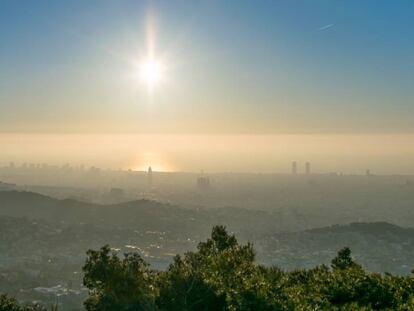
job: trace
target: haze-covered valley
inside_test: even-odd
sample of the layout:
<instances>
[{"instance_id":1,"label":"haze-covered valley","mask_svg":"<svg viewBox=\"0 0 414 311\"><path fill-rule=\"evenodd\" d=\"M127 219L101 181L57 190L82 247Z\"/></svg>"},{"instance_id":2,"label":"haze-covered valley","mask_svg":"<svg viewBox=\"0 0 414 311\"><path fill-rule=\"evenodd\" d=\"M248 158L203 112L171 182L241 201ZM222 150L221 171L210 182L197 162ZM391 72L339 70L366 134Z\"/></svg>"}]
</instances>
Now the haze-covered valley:
<instances>
[{"instance_id":1,"label":"haze-covered valley","mask_svg":"<svg viewBox=\"0 0 414 311\"><path fill-rule=\"evenodd\" d=\"M25 1L0 0L0 311L203 311L414 310L414 1L351 0L273 1L47 0Z\"/></svg>"},{"instance_id":2,"label":"haze-covered valley","mask_svg":"<svg viewBox=\"0 0 414 311\"><path fill-rule=\"evenodd\" d=\"M284 269L309 268L329 261L340 248L347 246L353 250L354 257L369 271L394 273L404 275L409 274L414 265L414 211L412 207L414 192L411 176L389 176L324 174L295 175L269 174L208 174L107 171L95 169L41 168L5 168L1 169L3 182L0 193L0 253L0 291L7 291L23 301L37 300L52 303L58 299L64 310L77 310L87 295L82 285L82 268L86 251L108 244L120 254L136 251L156 269L166 269L175 255L196 249L198 242L208 237L213 226L223 224L242 241L251 241L255 247L258 262L268 266L275 265Z\"/></svg>"}]
</instances>

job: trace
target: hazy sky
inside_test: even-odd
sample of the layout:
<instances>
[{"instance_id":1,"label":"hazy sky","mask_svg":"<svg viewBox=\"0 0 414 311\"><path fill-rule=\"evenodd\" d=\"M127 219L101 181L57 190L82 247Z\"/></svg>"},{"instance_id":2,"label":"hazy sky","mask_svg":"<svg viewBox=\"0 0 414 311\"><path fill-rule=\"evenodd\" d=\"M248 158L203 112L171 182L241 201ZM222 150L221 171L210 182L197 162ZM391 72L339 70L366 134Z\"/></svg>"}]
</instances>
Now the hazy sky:
<instances>
[{"instance_id":1,"label":"hazy sky","mask_svg":"<svg viewBox=\"0 0 414 311\"><path fill-rule=\"evenodd\" d=\"M414 1L369 0L201 1L27 1L0 0L0 133L0 143L10 142L6 133L20 133L22 143L13 140L14 156L24 157L31 149L22 142L35 135L77 134L90 135L184 135L210 135L227 137L229 143L235 141L231 137L288 135L281 141L288 143L287 137L301 137L303 145L309 143L306 137L324 137L333 135L364 136L369 145L368 135L402 135L407 145L413 142L410 134L414 132ZM138 65L146 60L151 41L155 60L163 64L162 78L151 93L138 77ZM184 165L185 170L199 169L202 164L196 164L199 155L194 148L191 165ZM403 148L392 151L406 157L406 170L412 154ZM360 156L357 141L349 138L347 144L353 144L354 156ZM141 146L139 153L161 152L162 148L154 146L149 151ZM390 154L385 146L378 154ZM255 168L246 162L247 170ZM178 156L177 163L186 162ZM295 155L285 153L286 159ZM315 142L314 149L321 150ZM176 152L185 154L182 148Z\"/></svg>"}]
</instances>

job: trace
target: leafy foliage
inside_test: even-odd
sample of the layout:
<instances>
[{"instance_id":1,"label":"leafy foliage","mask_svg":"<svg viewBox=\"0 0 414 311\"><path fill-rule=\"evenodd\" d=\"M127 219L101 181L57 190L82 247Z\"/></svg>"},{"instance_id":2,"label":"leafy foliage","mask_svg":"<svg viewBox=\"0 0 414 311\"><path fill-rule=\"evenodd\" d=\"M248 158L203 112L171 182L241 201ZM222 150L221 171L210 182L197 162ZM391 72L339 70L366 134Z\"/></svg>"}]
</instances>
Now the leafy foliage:
<instances>
[{"instance_id":1,"label":"leafy foliage","mask_svg":"<svg viewBox=\"0 0 414 311\"><path fill-rule=\"evenodd\" d=\"M46 309L40 306L36 305L19 305L15 298L7 297L9 296L2 294L4 295L0 295L0 311L46 311ZM54 307L52 307L52 310L58 310Z\"/></svg>"},{"instance_id":2,"label":"leafy foliage","mask_svg":"<svg viewBox=\"0 0 414 311\"><path fill-rule=\"evenodd\" d=\"M84 283L89 290L90 295L85 304L87 311L106 310L289 310L414 310L414 279L412 275L403 277L389 274L384 275L366 272L360 265L353 261L349 248L342 249L332 261L330 268L324 265L308 270L283 271L275 267L265 267L255 263L255 255L252 244L240 245L234 235L228 234L223 226L215 226L210 238L198 245L197 251L187 253L182 256L176 256L167 271L152 271L138 254L126 254L122 260L106 246L98 251L88 251L88 258L83 269L85 274Z\"/></svg>"},{"instance_id":3,"label":"leafy foliage","mask_svg":"<svg viewBox=\"0 0 414 311\"><path fill-rule=\"evenodd\" d=\"M91 250L87 252L88 258L83 270L85 274L84 279L84 285L90 289L90 297L84 302L87 310L105 311L106 310L152 310L154 305L153 302L156 295L156 290L154 286L155 274L148 268L148 264L136 253L126 254L122 260L107 246L103 246L100 251L95 251Z\"/></svg>"}]
</instances>

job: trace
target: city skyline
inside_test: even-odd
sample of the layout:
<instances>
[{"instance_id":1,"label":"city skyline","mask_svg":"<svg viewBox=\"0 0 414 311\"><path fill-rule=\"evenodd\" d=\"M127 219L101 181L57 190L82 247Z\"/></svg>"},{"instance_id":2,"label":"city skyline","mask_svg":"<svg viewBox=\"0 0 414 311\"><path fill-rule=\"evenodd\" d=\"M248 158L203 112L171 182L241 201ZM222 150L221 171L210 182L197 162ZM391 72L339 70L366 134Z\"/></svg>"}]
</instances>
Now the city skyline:
<instances>
[{"instance_id":1,"label":"city skyline","mask_svg":"<svg viewBox=\"0 0 414 311\"><path fill-rule=\"evenodd\" d=\"M0 143L3 148L0 157L0 163L6 164L12 161L19 163L41 163L46 162L60 166L66 164L96 166L113 169L128 169L145 171L150 166L157 171L177 171L198 172L202 170L210 172L244 172L261 173L265 172L290 173L292 160L302 164L308 161L314 163L319 173L338 172L358 174L369 168L377 174L414 174L414 166L412 162L414 155L414 135L327 135L323 136L303 135L237 135L218 135L214 136L204 135L115 135L34 134L22 136L14 132L14 134L0 134Z\"/></svg>"},{"instance_id":2,"label":"city skyline","mask_svg":"<svg viewBox=\"0 0 414 311\"><path fill-rule=\"evenodd\" d=\"M414 44L411 39L414 33L414 4L410 1L402 1L396 4L385 1L349 1L328 2L320 0L299 2L277 1L225 3L217 2L113 1L30 2L22 6L13 1L2 1L0 5L0 143L6 150L0 156L0 161L6 162L13 158L23 158L29 149L32 156L63 164L74 157L76 163L91 162L95 151L83 151L80 145L91 144L102 151L103 166L132 168L152 166L167 170L197 171L203 168L214 171L256 171L258 166L250 159L254 154L263 163L283 163L258 170L279 170L298 155L312 162L322 163L321 170L340 170L340 165L329 164L346 162L344 170L358 171L367 166L368 156L373 157L373 170L391 173L409 173L414 171L412 165L414 135L413 108L414 92L410 84L414 69ZM101 143L112 138L111 144L124 146L122 155Z\"/></svg>"}]
</instances>

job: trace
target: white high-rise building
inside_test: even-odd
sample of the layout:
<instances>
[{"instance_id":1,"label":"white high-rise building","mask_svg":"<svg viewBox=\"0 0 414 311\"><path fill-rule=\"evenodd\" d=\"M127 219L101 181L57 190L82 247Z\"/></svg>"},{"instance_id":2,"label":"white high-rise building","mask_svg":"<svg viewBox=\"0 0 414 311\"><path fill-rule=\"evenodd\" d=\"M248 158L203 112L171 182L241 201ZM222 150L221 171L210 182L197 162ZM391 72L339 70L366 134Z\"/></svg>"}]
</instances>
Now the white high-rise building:
<instances>
[{"instance_id":1,"label":"white high-rise building","mask_svg":"<svg viewBox=\"0 0 414 311\"><path fill-rule=\"evenodd\" d=\"M305 173L306 175L310 175L311 173L311 169L310 162L306 162L305 165Z\"/></svg>"},{"instance_id":2,"label":"white high-rise building","mask_svg":"<svg viewBox=\"0 0 414 311\"><path fill-rule=\"evenodd\" d=\"M297 162L295 161L292 162L291 171L292 175L297 175Z\"/></svg>"},{"instance_id":3,"label":"white high-rise building","mask_svg":"<svg viewBox=\"0 0 414 311\"><path fill-rule=\"evenodd\" d=\"M153 186L153 172L151 166L148 168L147 175L147 184L148 190L151 190Z\"/></svg>"}]
</instances>

